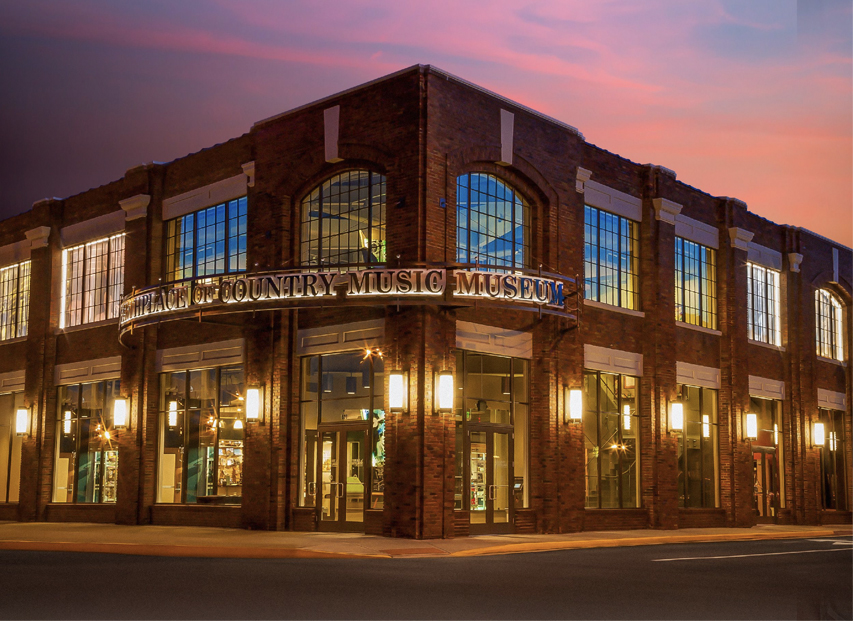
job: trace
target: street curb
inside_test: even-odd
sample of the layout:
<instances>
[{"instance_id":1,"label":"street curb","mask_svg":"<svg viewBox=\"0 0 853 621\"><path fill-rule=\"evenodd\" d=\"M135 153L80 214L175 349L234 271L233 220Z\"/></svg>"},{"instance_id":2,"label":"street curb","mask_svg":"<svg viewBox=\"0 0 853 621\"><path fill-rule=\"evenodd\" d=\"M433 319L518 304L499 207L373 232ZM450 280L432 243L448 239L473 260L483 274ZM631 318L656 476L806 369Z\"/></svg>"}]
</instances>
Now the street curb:
<instances>
[{"instance_id":1,"label":"street curb","mask_svg":"<svg viewBox=\"0 0 853 621\"><path fill-rule=\"evenodd\" d=\"M833 536L839 534L850 535L848 531L821 530L823 531L772 533L701 535L680 535L647 537L558 542L524 543L501 545L455 552L450 556L463 557L540 552L574 549L608 548L706 542L749 541Z\"/></svg>"}]
</instances>

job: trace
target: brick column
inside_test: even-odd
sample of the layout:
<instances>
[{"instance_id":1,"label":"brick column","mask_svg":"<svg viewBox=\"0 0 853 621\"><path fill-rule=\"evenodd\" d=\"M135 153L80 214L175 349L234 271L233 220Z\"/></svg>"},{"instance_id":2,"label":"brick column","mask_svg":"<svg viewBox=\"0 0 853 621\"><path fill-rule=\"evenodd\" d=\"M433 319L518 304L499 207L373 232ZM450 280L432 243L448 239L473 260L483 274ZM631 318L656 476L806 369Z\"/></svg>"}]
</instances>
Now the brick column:
<instances>
[{"instance_id":1,"label":"brick column","mask_svg":"<svg viewBox=\"0 0 853 621\"><path fill-rule=\"evenodd\" d=\"M565 413L568 407L564 387L571 389L583 389L583 345L577 328L565 333L561 331L567 327L562 320L558 322L556 341L559 356L557 362L558 370L555 391L558 463L559 517L558 532L576 532L583 529L585 497L585 457L583 423L566 422Z\"/></svg>"},{"instance_id":2,"label":"brick column","mask_svg":"<svg viewBox=\"0 0 853 621\"><path fill-rule=\"evenodd\" d=\"M274 483L272 452L277 426L274 422L276 412L272 406L272 397L275 384L273 374L276 339L275 313L265 313L252 324L253 330L246 330L246 344L244 377L245 387L255 386L263 388L261 421L255 422L245 421L244 434L243 473L241 523L244 528L265 530L274 529L275 523L271 520L272 514L271 500ZM265 320L269 322L268 326L263 326Z\"/></svg>"}]
</instances>

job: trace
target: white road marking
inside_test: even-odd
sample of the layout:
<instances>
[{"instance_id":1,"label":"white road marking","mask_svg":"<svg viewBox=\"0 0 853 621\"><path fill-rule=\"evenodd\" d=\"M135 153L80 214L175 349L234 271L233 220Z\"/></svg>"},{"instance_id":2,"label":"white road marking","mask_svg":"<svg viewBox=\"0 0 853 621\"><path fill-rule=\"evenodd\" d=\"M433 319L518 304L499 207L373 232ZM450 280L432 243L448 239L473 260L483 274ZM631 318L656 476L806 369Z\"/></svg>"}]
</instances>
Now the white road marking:
<instances>
[{"instance_id":1,"label":"white road marking","mask_svg":"<svg viewBox=\"0 0 853 621\"><path fill-rule=\"evenodd\" d=\"M829 548L831 549L810 550L781 552L761 553L718 556L692 557L653 559L653 562L680 561L683 560L704 560L719 559L740 558L785 555L823 552L844 551L849 553L848 550L840 548Z\"/></svg>"},{"instance_id":2,"label":"white road marking","mask_svg":"<svg viewBox=\"0 0 853 621\"><path fill-rule=\"evenodd\" d=\"M833 545L853 545L853 540L843 539L810 539L807 541L826 543L833 543Z\"/></svg>"}]
</instances>

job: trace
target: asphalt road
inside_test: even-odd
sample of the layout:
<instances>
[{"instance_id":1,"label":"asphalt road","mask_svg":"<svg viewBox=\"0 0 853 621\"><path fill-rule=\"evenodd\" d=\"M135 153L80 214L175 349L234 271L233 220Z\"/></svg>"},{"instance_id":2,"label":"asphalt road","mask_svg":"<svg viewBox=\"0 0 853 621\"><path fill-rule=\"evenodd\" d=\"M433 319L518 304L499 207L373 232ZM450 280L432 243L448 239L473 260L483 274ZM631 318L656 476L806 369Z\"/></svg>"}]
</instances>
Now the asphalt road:
<instances>
[{"instance_id":1,"label":"asphalt road","mask_svg":"<svg viewBox=\"0 0 853 621\"><path fill-rule=\"evenodd\" d=\"M850 537L814 539L670 545L577 550L467 558L257 560L170 558L80 553L0 551L0 618L117 619L145 618L160 619L344 618L591 619L743 619L853 619L853 542Z\"/></svg>"}]
</instances>

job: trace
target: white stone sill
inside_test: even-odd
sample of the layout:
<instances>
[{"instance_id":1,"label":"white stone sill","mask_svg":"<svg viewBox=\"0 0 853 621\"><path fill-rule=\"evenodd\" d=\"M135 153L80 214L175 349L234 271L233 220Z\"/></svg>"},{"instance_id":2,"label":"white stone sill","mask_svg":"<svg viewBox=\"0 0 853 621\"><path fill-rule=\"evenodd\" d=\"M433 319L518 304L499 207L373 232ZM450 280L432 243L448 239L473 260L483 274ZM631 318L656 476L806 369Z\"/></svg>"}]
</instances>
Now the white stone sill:
<instances>
[{"instance_id":1,"label":"white stone sill","mask_svg":"<svg viewBox=\"0 0 853 621\"><path fill-rule=\"evenodd\" d=\"M27 340L28 336L24 336L22 337L18 337L11 339L0 341L0 346L10 344L18 343L23 342Z\"/></svg>"},{"instance_id":2,"label":"white stone sill","mask_svg":"<svg viewBox=\"0 0 853 621\"><path fill-rule=\"evenodd\" d=\"M782 346L778 346L750 339L748 339L749 344L750 344L770 349L781 352L785 352L787 350Z\"/></svg>"},{"instance_id":3,"label":"white stone sill","mask_svg":"<svg viewBox=\"0 0 853 621\"><path fill-rule=\"evenodd\" d=\"M834 359L828 358L818 355L817 358L818 361L824 362L844 367L845 368L847 367L847 363L845 361L841 361Z\"/></svg>"},{"instance_id":4,"label":"white stone sill","mask_svg":"<svg viewBox=\"0 0 853 621\"><path fill-rule=\"evenodd\" d=\"M587 299L584 299L584 305L587 305L591 307L597 308L628 315L643 318L645 317L645 313L640 311L633 310L620 307Z\"/></svg>"},{"instance_id":5,"label":"white stone sill","mask_svg":"<svg viewBox=\"0 0 853 621\"><path fill-rule=\"evenodd\" d=\"M708 328L676 320L675 322L676 326L718 336L722 336L722 332L718 330Z\"/></svg>"},{"instance_id":6,"label":"white stone sill","mask_svg":"<svg viewBox=\"0 0 853 621\"><path fill-rule=\"evenodd\" d=\"M63 329L57 328L54 333L57 335L70 333L90 329L97 328L113 324L118 326L119 318L114 318L105 320L97 322L81 324L77 326L69 327Z\"/></svg>"}]
</instances>

